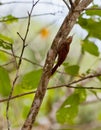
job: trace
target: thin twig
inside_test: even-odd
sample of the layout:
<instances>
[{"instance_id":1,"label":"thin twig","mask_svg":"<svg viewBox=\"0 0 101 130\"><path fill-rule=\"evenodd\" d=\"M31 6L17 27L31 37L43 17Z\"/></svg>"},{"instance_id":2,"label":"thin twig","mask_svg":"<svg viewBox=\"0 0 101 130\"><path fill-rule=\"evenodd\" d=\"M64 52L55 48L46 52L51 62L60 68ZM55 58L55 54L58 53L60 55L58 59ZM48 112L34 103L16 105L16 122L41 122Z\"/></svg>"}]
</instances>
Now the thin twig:
<instances>
[{"instance_id":1,"label":"thin twig","mask_svg":"<svg viewBox=\"0 0 101 130\"><path fill-rule=\"evenodd\" d=\"M43 100L47 89L47 86L49 82L51 75L51 71L54 64L55 58L56 60L57 53L57 49L58 45L61 45L63 40L66 39L71 30L75 24L77 19L80 15L83 9L87 7L93 0L84 0L78 4L79 5L75 7L73 11L69 11L69 13L66 17L62 24L62 25L59 30L56 36L48 53L47 56L43 70L42 76L40 80L39 85L37 89L36 93L34 97L33 102L31 106L30 111L28 114L26 121L25 121L21 130L31 130L32 128L33 123L34 123L38 113Z\"/></svg>"},{"instance_id":2,"label":"thin twig","mask_svg":"<svg viewBox=\"0 0 101 130\"><path fill-rule=\"evenodd\" d=\"M31 94L36 93L36 91L30 91L32 92L28 92L16 95L11 97L10 100L24 96ZM4 98L6 99L2 99L1 98L0 103L4 102L8 100L8 98Z\"/></svg>"},{"instance_id":3,"label":"thin twig","mask_svg":"<svg viewBox=\"0 0 101 130\"><path fill-rule=\"evenodd\" d=\"M31 4L33 2L26 1L22 2L24 1L12 1L10 2L1 2L0 1L1 5L14 4L22 4L20 3L27 4Z\"/></svg>"},{"instance_id":4,"label":"thin twig","mask_svg":"<svg viewBox=\"0 0 101 130\"><path fill-rule=\"evenodd\" d=\"M0 6L6 5L9 4L32 4L32 2L30 1L13 1L9 2L0 2ZM52 5L53 6L54 4L54 6L63 8L65 6L57 4L52 2L48 2L44 1L46 2L39 2L39 4Z\"/></svg>"},{"instance_id":5,"label":"thin twig","mask_svg":"<svg viewBox=\"0 0 101 130\"><path fill-rule=\"evenodd\" d=\"M22 57L22 60L24 60L34 65L36 65L40 67L44 67L43 66L37 63L30 60L26 58ZM0 51L1 51L11 56L13 56L13 54L4 50L0 49ZM15 55L16 58L20 58L20 56Z\"/></svg>"},{"instance_id":6,"label":"thin twig","mask_svg":"<svg viewBox=\"0 0 101 130\"><path fill-rule=\"evenodd\" d=\"M15 62L15 60L11 60L13 61L10 61L1 65L0 66L6 66Z\"/></svg>"},{"instance_id":7,"label":"thin twig","mask_svg":"<svg viewBox=\"0 0 101 130\"><path fill-rule=\"evenodd\" d=\"M21 33L17 32L18 36L20 37L22 41L24 40L20 34Z\"/></svg>"},{"instance_id":8,"label":"thin twig","mask_svg":"<svg viewBox=\"0 0 101 130\"><path fill-rule=\"evenodd\" d=\"M33 9L35 6L39 1L39 0L38 1L34 3L34 1L32 7L30 11L29 13L28 11L28 22L27 27L24 38L22 38L22 37L17 31L17 33L20 37L23 42L23 45L20 57L19 59L18 68L20 67L22 61L22 57L24 52L24 50L26 46L26 41L29 31L31 19L31 17Z\"/></svg>"},{"instance_id":9,"label":"thin twig","mask_svg":"<svg viewBox=\"0 0 101 130\"><path fill-rule=\"evenodd\" d=\"M80 87L78 86L74 87L76 86L71 86L70 84L70 87L67 83L66 87L65 84L60 86L55 86L47 88L47 90L51 90L65 87L72 88L77 89L81 89L94 90L101 90L101 87L88 87L90 86L86 87ZM29 91L31 92L27 92L13 96L10 98L10 100L11 100L22 97L28 95L36 93L36 91ZM0 103L6 102L8 99L9 98L4 98L6 99L2 99L1 98Z\"/></svg>"},{"instance_id":10,"label":"thin twig","mask_svg":"<svg viewBox=\"0 0 101 130\"><path fill-rule=\"evenodd\" d=\"M32 7L29 13L28 14L28 22L27 27L24 38L22 38L22 36L18 33L20 37L23 42L23 44L21 54L19 58L19 61L18 62L16 75L13 81L12 87L10 92L9 97L7 101L6 114L8 129L9 130L10 130L10 125L8 112L9 110L9 105L10 99L12 96L12 94L14 90L15 84L18 78L19 70L22 62L22 58L26 45L26 41L29 31L30 23L31 19L31 15L34 7L38 2L39 0L38 1L34 3L34 1ZM15 56L13 52L14 58Z\"/></svg>"},{"instance_id":11,"label":"thin twig","mask_svg":"<svg viewBox=\"0 0 101 130\"><path fill-rule=\"evenodd\" d=\"M14 4L32 4L32 2L30 1L20 1L16 0L18 1L5 2L0 2L1 5ZM57 3L49 2L39 2L39 4L54 5L58 7L61 6L59 7L64 7L64 6L56 4Z\"/></svg>"},{"instance_id":12,"label":"thin twig","mask_svg":"<svg viewBox=\"0 0 101 130\"><path fill-rule=\"evenodd\" d=\"M72 82L68 84L59 85L47 88L47 90L50 90L64 87L72 88L77 89L88 89L92 90L93 89L98 90L96 89L101 89L101 87L83 87L75 86L77 87L73 86L72 85L83 81L90 78L93 78L101 76L101 73L97 73L99 74L95 74L87 76L77 80L75 80ZM11 97L10 100L24 96L31 94L36 93L36 91L30 91L32 92L28 92L16 95ZM4 102L8 100L8 98L4 98L6 99L2 99L1 98L0 103Z\"/></svg>"},{"instance_id":13,"label":"thin twig","mask_svg":"<svg viewBox=\"0 0 101 130\"><path fill-rule=\"evenodd\" d=\"M14 60L16 66L16 70L18 68L16 58L16 56L14 52L13 45L11 45L11 49Z\"/></svg>"},{"instance_id":14,"label":"thin twig","mask_svg":"<svg viewBox=\"0 0 101 130\"><path fill-rule=\"evenodd\" d=\"M45 16L51 15L55 16L56 14L63 13L62 11L57 11L55 12L51 13L53 12L47 13L42 13L38 14L34 14L30 17L34 17ZM16 17L7 19L3 19L1 18L0 22L5 22L13 20L16 18L17 19L27 19L29 17L27 16L23 16L21 17Z\"/></svg>"},{"instance_id":15,"label":"thin twig","mask_svg":"<svg viewBox=\"0 0 101 130\"><path fill-rule=\"evenodd\" d=\"M15 77L15 78L12 85L12 88L9 95L7 102L6 112L6 116L7 120L8 130L10 130L10 125L8 112L9 110L9 102L12 96L13 91L14 87L15 84L18 77L18 70ZM16 58L13 48L13 45L11 45L12 56L14 57L14 61L16 65L16 69L18 69Z\"/></svg>"},{"instance_id":16,"label":"thin twig","mask_svg":"<svg viewBox=\"0 0 101 130\"><path fill-rule=\"evenodd\" d=\"M8 130L10 130L10 125L8 112L9 110L9 103L12 96L12 95L14 88L16 82L18 77L18 70L14 79L10 93L7 101L6 112L7 125Z\"/></svg>"},{"instance_id":17,"label":"thin twig","mask_svg":"<svg viewBox=\"0 0 101 130\"><path fill-rule=\"evenodd\" d=\"M63 0L63 1L69 10L70 10L70 8L66 0Z\"/></svg>"},{"instance_id":18,"label":"thin twig","mask_svg":"<svg viewBox=\"0 0 101 130\"><path fill-rule=\"evenodd\" d=\"M30 17L35 17L44 16L53 15L54 16L59 13L64 13L61 11L56 11L58 12L55 12L51 13L53 12L48 13L44 13L40 14L42 13L38 14L34 14ZM20 19L27 19L28 17L29 16L24 16L22 17L18 17L6 19L3 19L1 18L0 22L5 22L15 19L15 18ZM101 10L101 7L96 7L98 8L93 7L93 9L91 6L90 8L86 8L82 10Z\"/></svg>"},{"instance_id":19,"label":"thin twig","mask_svg":"<svg viewBox=\"0 0 101 130\"><path fill-rule=\"evenodd\" d=\"M57 55L57 50L58 46L62 44L63 42L63 40L67 39L67 37L71 30L75 24L83 9L87 7L93 0L84 0L81 2L75 7L73 11L69 11L69 13L66 17L61 26L54 40L53 41L52 45L50 49L47 54L46 60L43 68L43 72L35 95L29 112L25 122L24 123L21 130L31 130L34 122L35 122L35 120L40 109L40 107L44 98L47 88L47 86L51 77L51 72L52 68L54 65L55 60Z\"/></svg>"},{"instance_id":20,"label":"thin twig","mask_svg":"<svg viewBox=\"0 0 101 130\"><path fill-rule=\"evenodd\" d=\"M74 4L73 4L72 0L69 0L69 2L71 6L71 8L74 8Z\"/></svg>"}]
</instances>

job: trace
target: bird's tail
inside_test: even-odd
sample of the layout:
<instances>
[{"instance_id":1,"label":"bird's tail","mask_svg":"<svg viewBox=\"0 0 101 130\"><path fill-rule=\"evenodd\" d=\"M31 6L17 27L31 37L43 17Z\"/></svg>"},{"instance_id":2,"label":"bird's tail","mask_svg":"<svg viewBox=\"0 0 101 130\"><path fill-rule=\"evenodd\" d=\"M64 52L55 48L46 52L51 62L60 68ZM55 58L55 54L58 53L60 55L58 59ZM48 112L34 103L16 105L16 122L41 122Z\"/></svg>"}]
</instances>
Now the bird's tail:
<instances>
[{"instance_id":1,"label":"bird's tail","mask_svg":"<svg viewBox=\"0 0 101 130\"><path fill-rule=\"evenodd\" d=\"M52 76L54 74L58 67L57 63L53 68L51 74Z\"/></svg>"}]
</instances>

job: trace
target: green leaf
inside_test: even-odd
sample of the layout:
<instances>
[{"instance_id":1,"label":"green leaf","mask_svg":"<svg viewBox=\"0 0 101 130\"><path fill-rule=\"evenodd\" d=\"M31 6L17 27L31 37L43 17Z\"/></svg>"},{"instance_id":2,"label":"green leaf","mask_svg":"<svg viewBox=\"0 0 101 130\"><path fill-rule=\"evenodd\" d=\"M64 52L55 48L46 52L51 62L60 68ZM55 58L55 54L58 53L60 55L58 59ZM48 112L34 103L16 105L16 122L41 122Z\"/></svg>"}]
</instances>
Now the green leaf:
<instances>
[{"instance_id":1,"label":"green leaf","mask_svg":"<svg viewBox=\"0 0 101 130\"><path fill-rule=\"evenodd\" d=\"M11 49L12 48L11 44L6 42L2 40L0 40L0 46L4 48L5 49Z\"/></svg>"},{"instance_id":2,"label":"green leaf","mask_svg":"<svg viewBox=\"0 0 101 130\"><path fill-rule=\"evenodd\" d=\"M3 52L0 51L0 62L3 63L7 62L8 60L8 55Z\"/></svg>"},{"instance_id":3,"label":"green leaf","mask_svg":"<svg viewBox=\"0 0 101 130\"><path fill-rule=\"evenodd\" d=\"M74 76L78 74L79 72L79 66L77 65L73 65L65 67L65 71L70 75Z\"/></svg>"},{"instance_id":4,"label":"green leaf","mask_svg":"<svg viewBox=\"0 0 101 130\"><path fill-rule=\"evenodd\" d=\"M92 6L90 10L86 10L85 13L90 16L96 16L94 15L98 16L101 16L101 10L98 10L98 8L101 8L97 5L93 5L95 6Z\"/></svg>"},{"instance_id":5,"label":"green leaf","mask_svg":"<svg viewBox=\"0 0 101 130\"><path fill-rule=\"evenodd\" d=\"M5 41L12 44L14 43L13 39L9 37L2 34L0 34L0 39L3 41Z\"/></svg>"},{"instance_id":6,"label":"green leaf","mask_svg":"<svg viewBox=\"0 0 101 130\"><path fill-rule=\"evenodd\" d=\"M76 88L75 93L79 93L80 103L81 103L85 101L87 96L86 89L83 88L83 86L77 85L78 87L82 87L82 89L77 89Z\"/></svg>"},{"instance_id":7,"label":"green leaf","mask_svg":"<svg viewBox=\"0 0 101 130\"><path fill-rule=\"evenodd\" d=\"M4 68L0 67L0 93L4 96L8 96L10 92L11 88L10 80L9 77L8 73Z\"/></svg>"},{"instance_id":8,"label":"green leaf","mask_svg":"<svg viewBox=\"0 0 101 130\"><path fill-rule=\"evenodd\" d=\"M100 82L101 80L101 76L98 76L97 78Z\"/></svg>"},{"instance_id":9,"label":"green leaf","mask_svg":"<svg viewBox=\"0 0 101 130\"><path fill-rule=\"evenodd\" d=\"M68 97L61 106L57 112L56 115L58 122L63 123L68 123L66 122L71 123L72 123L75 117L77 116L79 108L79 104L85 101L87 96L86 91L85 89L76 89L73 94Z\"/></svg>"},{"instance_id":10,"label":"green leaf","mask_svg":"<svg viewBox=\"0 0 101 130\"><path fill-rule=\"evenodd\" d=\"M13 39L9 37L2 34L0 34L0 46L4 48L5 49L11 49L13 43L14 43Z\"/></svg>"},{"instance_id":11,"label":"green leaf","mask_svg":"<svg viewBox=\"0 0 101 130\"><path fill-rule=\"evenodd\" d=\"M26 118L28 114L30 109L30 105L28 106L24 105L23 111L22 114L24 118Z\"/></svg>"},{"instance_id":12,"label":"green leaf","mask_svg":"<svg viewBox=\"0 0 101 130\"><path fill-rule=\"evenodd\" d=\"M35 89L38 85L42 72L41 68L40 70L35 70L28 73L24 75L22 79L18 85L19 86L25 89Z\"/></svg>"},{"instance_id":13,"label":"green leaf","mask_svg":"<svg viewBox=\"0 0 101 130\"><path fill-rule=\"evenodd\" d=\"M89 53L95 56L99 56L99 53L98 48L94 43L87 40L84 40L84 43L82 45L83 49Z\"/></svg>"},{"instance_id":14,"label":"green leaf","mask_svg":"<svg viewBox=\"0 0 101 130\"><path fill-rule=\"evenodd\" d=\"M83 16L79 17L78 24L83 28L87 30L90 37L94 37L100 39L101 41L101 35L100 30L101 32L100 28L101 24L101 20L97 21L95 19L89 18L83 18L81 17Z\"/></svg>"},{"instance_id":15,"label":"green leaf","mask_svg":"<svg viewBox=\"0 0 101 130\"><path fill-rule=\"evenodd\" d=\"M1 22L7 22L5 23L9 24L13 22L17 22L18 20L19 19L11 15L8 15L3 17L0 19Z\"/></svg>"},{"instance_id":16,"label":"green leaf","mask_svg":"<svg viewBox=\"0 0 101 130\"><path fill-rule=\"evenodd\" d=\"M87 10L86 13L87 15L94 16L94 15L101 16L101 10Z\"/></svg>"},{"instance_id":17,"label":"green leaf","mask_svg":"<svg viewBox=\"0 0 101 130\"><path fill-rule=\"evenodd\" d=\"M67 98L60 108L57 112L56 114L57 120L58 122L62 123L66 123L67 122L71 123L76 116L77 116L78 112L79 98L79 94L75 93L73 94Z\"/></svg>"}]
</instances>

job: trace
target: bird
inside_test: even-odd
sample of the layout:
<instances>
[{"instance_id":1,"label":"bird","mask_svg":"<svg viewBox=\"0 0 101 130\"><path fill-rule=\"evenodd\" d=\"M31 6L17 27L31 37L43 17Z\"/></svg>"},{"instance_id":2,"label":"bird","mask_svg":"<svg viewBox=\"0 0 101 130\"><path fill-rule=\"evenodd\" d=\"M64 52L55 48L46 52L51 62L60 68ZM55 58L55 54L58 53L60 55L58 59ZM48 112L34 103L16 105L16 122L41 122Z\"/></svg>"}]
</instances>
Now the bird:
<instances>
[{"instance_id":1,"label":"bird","mask_svg":"<svg viewBox=\"0 0 101 130\"><path fill-rule=\"evenodd\" d=\"M52 68L51 75L53 75L57 69L65 60L68 54L70 47L71 41L72 43L73 36L69 36L66 40L63 40L63 42L60 47L58 47L57 51L57 55L58 57L56 65Z\"/></svg>"}]
</instances>

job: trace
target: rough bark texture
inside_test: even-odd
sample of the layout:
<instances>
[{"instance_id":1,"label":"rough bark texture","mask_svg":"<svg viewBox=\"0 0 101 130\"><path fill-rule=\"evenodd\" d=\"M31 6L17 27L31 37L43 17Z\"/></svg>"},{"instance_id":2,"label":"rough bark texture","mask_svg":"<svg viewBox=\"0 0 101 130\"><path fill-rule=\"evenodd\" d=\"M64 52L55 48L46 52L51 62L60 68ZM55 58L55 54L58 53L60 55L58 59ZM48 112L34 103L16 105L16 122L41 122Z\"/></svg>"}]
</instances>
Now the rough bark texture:
<instances>
[{"instance_id":1,"label":"rough bark texture","mask_svg":"<svg viewBox=\"0 0 101 130\"><path fill-rule=\"evenodd\" d=\"M69 11L69 13L64 20L63 23L60 28L55 38L54 39L54 40L50 49L47 55L45 63L39 85L34 98L30 111L26 119L26 121L25 121L21 130L31 130L32 128L32 126L35 121L36 117L38 113L42 102L46 91L49 80L51 76L51 70L54 64L55 59L57 55L57 50L56 52L58 45L61 45L63 40L66 39L72 28L75 24L82 11L94 0L77 0L77 3L76 0L75 0L74 4L75 8Z\"/></svg>"}]
</instances>

